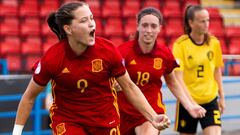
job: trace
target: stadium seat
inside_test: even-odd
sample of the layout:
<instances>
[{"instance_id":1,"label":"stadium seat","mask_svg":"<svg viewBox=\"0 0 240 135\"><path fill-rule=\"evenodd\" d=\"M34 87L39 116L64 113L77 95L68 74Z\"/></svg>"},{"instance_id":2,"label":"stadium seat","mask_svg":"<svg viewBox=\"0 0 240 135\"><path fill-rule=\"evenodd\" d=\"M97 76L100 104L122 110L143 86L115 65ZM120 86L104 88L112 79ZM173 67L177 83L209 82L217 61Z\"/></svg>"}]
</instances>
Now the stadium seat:
<instances>
[{"instance_id":1,"label":"stadium seat","mask_svg":"<svg viewBox=\"0 0 240 135\"><path fill-rule=\"evenodd\" d=\"M130 1L125 1L122 7L123 8L122 11L122 15L124 18L135 17L138 12L139 12L140 8L140 4L139 0L132 0Z\"/></svg>"},{"instance_id":2,"label":"stadium seat","mask_svg":"<svg viewBox=\"0 0 240 135\"><path fill-rule=\"evenodd\" d=\"M218 38L219 42L220 41L222 52L224 54L228 54L229 52L228 47L226 43L225 38Z\"/></svg>"},{"instance_id":3,"label":"stadium seat","mask_svg":"<svg viewBox=\"0 0 240 135\"><path fill-rule=\"evenodd\" d=\"M182 13L180 8L170 7L163 7L162 12L163 12L163 16L166 18L174 18L181 19L182 17Z\"/></svg>"},{"instance_id":4,"label":"stadium seat","mask_svg":"<svg viewBox=\"0 0 240 135\"><path fill-rule=\"evenodd\" d=\"M235 54L239 55L240 53L240 42L231 42L229 45L229 54Z\"/></svg>"},{"instance_id":5,"label":"stadium seat","mask_svg":"<svg viewBox=\"0 0 240 135\"><path fill-rule=\"evenodd\" d=\"M40 54L38 55L42 54L41 45L41 39L38 37L28 37L27 36L26 41L22 42L22 53L23 55L36 54Z\"/></svg>"},{"instance_id":6,"label":"stadium seat","mask_svg":"<svg viewBox=\"0 0 240 135\"><path fill-rule=\"evenodd\" d=\"M209 8L205 8L208 10L210 17L210 19L216 19L220 21L222 21L222 15L220 13L218 8L211 7Z\"/></svg>"},{"instance_id":7,"label":"stadium seat","mask_svg":"<svg viewBox=\"0 0 240 135\"><path fill-rule=\"evenodd\" d=\"M124 38L123 40L122 36L113 36L109 37L109 41L110 39L114 44L115 46L116 44L116 47L122 44L123 42L124 44Z\"/></svg>"},{"instance_id":8,"label":"stadium seat","mask_svg":"<svg viewBox=\"0 0 240 135\"><path fill-rule=\"evenodd\" d=\"M94 17L101 17L102 14L100 13L102 13L101 8L101 1L99 0L85 0L85 1L90 7L90 8L94 15Z\"/></svg>"},{"instance_id":9,"label":"stadium seat","mask_svg":"<svg viewBox=\"0 0 240 135\"><path fill-rule=\"evenodd\" d=\"M41 35L44 36L50 35L53 34L53 33L49 27L47 23L48 22L45 22L41 24Z\"/></svg>"},{"instance_id":10,"label":"stadium seat","mask_svg":"<svg viewBox=\"0 0 240 135\"><path fill-rule=\"evenodd\" d=\"M18 16L18 0L2 0L2 2L0 2L0 16L9 16L7 17L11 16L15 16L14 17Z\"/></svg>"},{"instance_id":11,"label":"stadium seat","mask_svg":"<svg viewBox=\"0 0 240 135\"><path fill-rule=\"evenodd\" d=\"M1 44L1 55L12 54L19 54L21 50L20 38L16 36L7 36L6 38L5 36Z\"/></svg>"},{"instance_id":12,"label":"stadium seat","mask_svg":"<svg viewBox=\"0 0 240 135\"><path fill-rule=\"evenodd\" d=\"M0 25L0 35L5 36L18 36L19 34L19 22L18 18L14 17L5 17L4 16L3 21Z\"/></svg>"},{"instance_id":13,"label":"stadium seat","mask_svg":"<svg viewBox=\"0 0 240 135\"><path fill-rule=\"evenodd\" d=\"M44 1L40 6L40 16L41 18L45 18L52 12L56 11L58 8L60 3L59 0L44 0Z\"/></svg>"},{"instance_id":14,"label":"stadium seat","mask_svg":"<svg viewBox=\"0 0 240 135\"><path fill-rule=\"evenodd\" d=\"M43 54L53 45L57 43L59 41L55 35L49 35L44 39L43 44Z\"/></svg>"},{"instance_id":15,"label":"stadium seat","mask_svg":"<svg viewBox=\"0 0 240 135\"><path fill-rule=\"evenodd\" d=\"M214 19L210 21L210 25L209 28L210 33L211 33L215 36L219 38L224 38L225 36L224 30L225 28L221 20L220 22L218 19Z\"/></svg>"},{"instance_id":16,"label":"stadium seat","mask_svg":"<svg viewBox=\"0 0 240 135\"><path fill-rule=\"evenodd\" d=\"M177 37L183 34L184 33L183 29L183 25L180 24L182 23L177 23L173 21L170 21L170 23L169 21L165 30L165 33L166 37L170 38L175 37Z\"/></svg>"},{"instance_id":17,"label":"stadium seat","mask_svg":"<svg viewBox=\"0 0 240 135\"><path fill-rule=\"evenodd\" d=\"M166 0L164 3L164 7L172 7L170 8L180 9L180 4L181 4L179 0Z\"/></svg>"},{"instance_id":18,"label":"stadium seat","mask_svg":"<svg viewBox=\"0 0 240 135\"><path fill-rule=\"evenodd\" d=\"M103 30L102 19L100 18L95 18L96 28L96 35L98 36L102 36L103 34Z\"/></svg>"},{"instance_id":19,"label":"stadium seat","mask_svg":"<svg viewBox=\"0 0 240 135\"><path fill-rule=\"evenodd\" d=\"M32 69L35 63L39 61L41 58L41 56L39 55L30 55L26 56L24 60L25 62L24 67L24 71L27 72L32 72Z\"/></svg>"},{"instance_id":20,"label":"stadium seat","mask_svg":"<svg viewBox=\"0 0 240 135\"><path fill-rule=\"evenodd\" d=\"M21 35L24 36L29 36L27 35L35 36L39 36L40 34L40 23L39 18L35 17L26 17L28 18L24 18L24 19L21 23Z\"/></svg>"},{"instance_id":21,"label":"stadium seat","mask_svg":"<svg viewBox=\"0 0 240 135\"><path fill-rule=\"evenodd\" d=\"M21 71L22 67L21 68L22 62L21 55L7 55L6 58L8 66L8 70L11 72L17 72Z\"/></svg>"},{"instance_id":22,"label":"stadium seat","mask_svg":"<svg viewBox=\"0 0 240 135\"><path fill-rule=\"evenodd\" d=\"M232 38L240 38L240 26L229 26L225 27L225 33L226 37L230 40Z\"/></svg>"},{"instance_id":23,"label":"stadium seat","mask_svg":"<svg viewBox=\"0 0 240 135\"><path fill-rule=\"evenodd\" d=\"M19 13L20 17L35 17L39 16L39 4L37 0L33 0L29 1L30 0L24 0L20 6L20 10Z\"/></svg>"},{"instance_id":24,"label":"stadium seat","mask_svg":"<svg viewBox=\"0 0 240 135\"><path fill-rule=\"evenodd\" d=\"M110 18L106 20L106 23L104 27L104 36L121 36L123 35L122 20L119 18Z\"/></svg>"},{"instance_id":25,"label":"stadium seat","mask_svg":"<svg viewBox=\"0 0 240 135\"><path fill-rule=\"evenodd\" d=\"M106 18L111 17L121 17L121 15L120 2L118 0L114 1L110 0L106 0L106 2L105 0L102 6L104 7L102 10L102 17Z\"/></svg>"},{"instance_id":26,"label":"stadium seat","mask_svg":"<svg viewBox=\"0 0 240 135\"><path fill-rule=\"evenodd\" d=\"M143 2L142 8L149 7L153 7L157 9L161 9L161 6L159 1L157 0L145 0L147 1Z\"/></svg>"},{"instance_id":27,"label":"stadium seat","mask_svg":"<svg viewBox=\"0 0 240 135\"><path fill-rule=\"evenodd\" d=\"M135 23L137 23L135 18L129 18L125 21L127 22L124 24L124 35L125 37L129 37L131 35L135 34L137 28L137 24Z\"/></svg>"}]
</instances>

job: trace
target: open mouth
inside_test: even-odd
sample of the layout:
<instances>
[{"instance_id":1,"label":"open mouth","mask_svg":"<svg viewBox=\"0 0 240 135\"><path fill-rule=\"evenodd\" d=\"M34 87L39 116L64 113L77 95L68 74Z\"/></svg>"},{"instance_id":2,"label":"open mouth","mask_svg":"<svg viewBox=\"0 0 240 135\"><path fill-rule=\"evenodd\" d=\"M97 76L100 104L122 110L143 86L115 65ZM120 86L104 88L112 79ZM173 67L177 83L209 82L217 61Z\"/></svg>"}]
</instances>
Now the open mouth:
<instances>
[{"instance_id":1,"label":"open mouth","mask_svg":"<svg viewBox=\"0 0 240 135\"><path fill-rule=\"evenodd\" d=\"M94 37L95 31L95 29L93 29L89 34L89 36Z\"/></svg>"}]
</instances>

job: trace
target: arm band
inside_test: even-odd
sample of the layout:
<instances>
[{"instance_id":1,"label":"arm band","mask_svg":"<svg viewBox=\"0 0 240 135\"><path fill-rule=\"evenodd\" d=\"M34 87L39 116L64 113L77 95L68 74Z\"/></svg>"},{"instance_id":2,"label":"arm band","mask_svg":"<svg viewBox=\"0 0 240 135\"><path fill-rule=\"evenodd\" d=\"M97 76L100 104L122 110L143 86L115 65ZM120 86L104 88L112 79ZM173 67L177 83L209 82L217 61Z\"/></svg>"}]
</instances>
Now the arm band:
<instances>
[{"instance_id":1,"label":"arm band","mask_svg":"<svg viewBox=\"0 0 240 135\"><path fill-rule=\"evenodd\" d=\"M14 127L12 134L13 135L21 135L22 133L22 131L24 127L24 125L21 125L15 124Z\"/></svg>"}]
</instances>

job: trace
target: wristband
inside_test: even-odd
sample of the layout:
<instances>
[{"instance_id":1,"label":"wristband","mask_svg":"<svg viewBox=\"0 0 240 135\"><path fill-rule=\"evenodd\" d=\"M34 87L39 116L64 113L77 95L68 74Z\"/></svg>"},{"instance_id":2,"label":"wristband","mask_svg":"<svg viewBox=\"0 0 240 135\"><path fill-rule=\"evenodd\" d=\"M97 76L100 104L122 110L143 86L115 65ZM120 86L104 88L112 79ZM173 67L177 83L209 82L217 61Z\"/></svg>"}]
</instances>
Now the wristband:
<instances>
[{"instance_id":1,"label":"wristband","mask_svg":"<svg viewBox=\"0 0 240 135\"><path fill-rule=\"evenodd\" d=\"M24 125L21 125L15 124L13 130L12 135L21 135L22 133L22 131L24 127Z\"/></svg>"}]
</instances>

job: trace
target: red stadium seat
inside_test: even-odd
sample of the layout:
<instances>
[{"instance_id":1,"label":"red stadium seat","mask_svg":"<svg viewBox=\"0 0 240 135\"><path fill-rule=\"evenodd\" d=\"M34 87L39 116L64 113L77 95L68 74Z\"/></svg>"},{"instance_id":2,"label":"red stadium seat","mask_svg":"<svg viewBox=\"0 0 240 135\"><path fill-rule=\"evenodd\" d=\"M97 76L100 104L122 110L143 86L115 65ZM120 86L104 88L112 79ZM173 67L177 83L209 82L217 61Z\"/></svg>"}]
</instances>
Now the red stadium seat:
<instances>
[{"instance_id":1,"label":"red stadium seat","mask_svg":"<svg viewBox=\"0 0 240 135\"><path fill-rule=\"evenodd\" d=\"M123 40L122 36L112 36L108 38L110 39L108 40L111 40L114 44L114 45L118 46L122 44L123 42L124 44L124 38Z\"/></svg>"},{"instance_id":2,"label":"red stadium seat","mask_svg":"<svg viewBox=\"0 0 240 135\"><path fill-rule=\"evenodd\" d=\"M127 19L125 24L124 27L124 36L127 37L131 36L131 35L135 34L137 28L137 24L135 23L137 23L135 18L131 18Z\"/></svg>"},{"instance_id":3,"label":"red stadium seat","mask_svg":"<svg viewBox=\"0 0 240 135\"><path fill-rule=\"evenodd\" d=\"M240 38L240 27L238 26L229 26L225 27L225 34L228 39L235 38Z\"/></svg>"},{"instance_id":4,"label":"red stadium seat","mask_svg":"<svg viewBox=\"0 0 240 135\"><path fill-rule=\"evenodd\" d=\"M21 34L22 36L26 36L30 35L33 36L31 35L35 36L39 36L40 34L40 23L39 18L33 17L28 17L24 19L21 23Z\"/></svg>"},{"instance_id":5,"label":"red stadium seat","mask_svg":"<svg viewBox=\"0 0 240 135\"><path fill-rule=\"evenodd\" d=\"M2 0L2 2L0 4L0 16L9 16L7 17L12 16L16 16L14 17L18 16L18 0Z\"/></svg>"},{"instance_id":6,"label":"red stadium seat","mask_svg":"<svg viewBox=\"0 0 240 135\"><path fill-rule=\"evenodd\" d=\"M103 34L103 30L102 19L100 18L95 18L96 28L96 35L98 36L102 36Z\"/></svg>"},{"instance_id":7,"label":"red stadium seat","mask_svg":"<svg viewBox=\"0 0 240 135\"><path fill-rule=\"evenodd\" d=\"M169 7L177 9L180 9L180 5L181 3L177 0L166 0L164 4L164 7Z\"/></svg>"},{"instance_id":8,"label":"red stadium seat","mask_svg":"<svg viewBox=\"0 0 240 135\"><path fill-rule=\"evenodd\" d=\"M153 7L157 9L161 9L161 6L159 1L157 0L146 0L143 4L143 8L148 7Z\"/></svg>"},{"instance_id":9,"label":"red stadium seat","mask_svg":"<svg viewBox=\"0 0 240 135\"><path fill-rule=\"evenodd\" d=\"M216 20L211 20L210 23L209 29L210 33L211 33L215 36L219 38L224 38L225 36L224 30L225 28L222 22L222 21L217 20L215 19Z\"/></svg>"},{"instance_id":10,"label":"red stadium seat","mask_svg":"<svg viewBox=\"0 0 240 135\"><path fill-rule=\"evenodd\" d=\"M51 35L47 37L46 37L43 43L43 53L45 53L51 46L55 44L59 41L55 35Z\"/></svg>"},{"instance_id":11,"label":"red stadium seat","mask_svg":"<svg viewBox=\"0 0 240 135\"><path fill-rule=\"evenodd\" d=\"M159 37L157 39L157 43L161 45L167 46L166 43L166 42L165 38Z\"/></svg>"},{"instance_id":12,"label":"red stadium seat","mask_svg":"<svg viewBox=\"0 0 240 135\"><path fill-rule=\"evenodd\" d=\"M20 71L22 68L22 60L21 62L22 58L21 60L21 55L7 55L6 58L8 66L8 70L11 72Z\"/></svg>"},{"instance_id":13,"label":"red stadium seat","mask_svg":"<svg viewBox=\"0 0 240 135\"><path fill-rule=\"evenodd\" d=\"M0 25L0 35L5 36L18 36L19 34L19 22L18 18L12 17L6 17L2 19L4 20L3 21Z\"/></svg>"},{"instance_id":14,"label":"red stadium seat","mask_svg":"<svg viewBox=\"0 0 240 135\"><path fill-rule=\"evenodd\" d=\"M22 42L22 54L24 55L35 54L39 54L39 56L42 52L41 47L41 39L38 37L28 37L27 36L26 41Z\"/></svg>"},{"instance_id":15,"label":"red stadium seat","mask_svg":"<svg viewBox=\"0 0 240 135\"><path fill-rule=\"evenodd\" d=\"M168 38L177 37L183 34L184 33L183 29L183 25L180 24L172 21L171 21L169 22L168 23L168 24L165 30L165 34Z\"/></svg>"},{"instance_id":16,"label":"red stadium seat","mask_svg":"<svg viewBox=\"0 0 240 135\"><path fill-rule=\"evenodd\" d=\"M140 4L139 0L134 0L130 1L125 1L125 2L122 7L123 9L122 8L122 13L123 17L127 18L130 17L135 17L138 12L139 12L140 8Z\"/></svg>"},{"instance_id":17,"label":"red stadium seat","mask_svg":"<svg viewBox=\"0 0 240 135\"><path fill-rule=\"evenodd\" d=\"M225 38L218 38L220 42L223 55L224 54L228 54L229 52L227 44L226 46Z\"/></svg>"},{"instance_id":18,"label":"red stadium seat","mask_svg":"<svg viewBox=\"0 0 240 135\"><path fill-rule=\"evenodd\" d=\"M101 4L100 0L85 0L85 1L89 6L91 10L92 11L94 16L97 17L101 17L101 12L102 14L101 8Z\"/></svg>"},{"instance_id":19,"label":"red stadium seat","mask_svg":"<svg viewBox=\"0 0 240 135\"><path fill-rule=\"evenodd\" d=\"M50 35L53 34L52 30L50 29L47 23L48 22L45 22L41 24L41 35L44 36Z\"/></svg>"},{"instance_id":20,"label":"red stadium seat","mask_svg":"<svg viewBox=\"0 0 240 135\"><path fill-rule=\"evenodd\" d=\"M5 37L2 42L1 45L1 55L12 54L19 54L21 49L20 38L15 36L7 36L9 37Z\"/></svg>"},{"instance_id":21,"label":"red stadium seat","mask_svg":"<svg viewBox=\"0 0 240 135\"><path fill-rule=\"evenodd\" d=\"M231 54L235 54L239 55L240 53L240 42L231 42L229 45L229 53Z\"/></svg>"},{"instance_id":22,"label":"red stadium seat","mask_svg":"<svg viewBox=\"0 0 240 135\"><path fill-rule=\"evenodd\" d=\"M214 8L213 7L209 8L205 8L208 10L210 17L210 19L216 19L220 21L222 21L222 15L220 13L218 8Z\"/></svg>"},{"instance_id":23,"label":"red stadium seat","mask_svg":"<svg viewBox=\"0 0 240 135\"><path fill-rule=\"evenodd\" d=\"M58 8L60 3L59 0L43 0L45 1L41 4L43 5L40 5L40 17L45 18L52 12L56 11Z\"/></svg>"},{"instance_id":24,"label":"red stadium seat","mask_svg":"<svg viewBox=\"0 0 240 135\"><path fill-rule=\"evenodd\" d=\"M162 9L163 13L163 16L166 18L174 18L181 19L182 17L182 13L180 8L170 7L163 7L163 11Z\"/></svg>"},{"instance_id":25,"label":"red stadium seat","mask_svg":"<svg viewBox=\"0 0 240 135\"><path fill-rule=\"evenodd\" d=\"M21 17L27 17L25 16L31 17L35 17L39 16L39 6L38 1L34 0L28 1L30 0L24 0L22 4L20 6L20 11L19 13Z\"/></svg>"},{"instance_id":26,"label":"red stadium seat","mask_svg":"<svg viewBox=\"0 0 240 135\"><path fill-rule=\"evenodd\" d=\"M104 8L102 10L102 17L106 18L111 17L121 17L121 16L120 2L119 1L115 1L107 0L108 1L104 1L103 6Z\"/></svg>"},{"instance_id":27,"label":"red stadium seat","mask_svg":"<svg viewBox=\"0 0 240 135\"><path fill-rule=\"evenodd\" d=\"M119 18L109 18L109 20L108 18L104 27L104 35L107 36L121 36L123 35L122 20Z\"/></svg>"},{"instance_id":28,"label":"red stadium seat","mask_svg":"<svg viewBox=\"0 0 240 135\"><path fill-rule=\"evenodd\" d=\"M41 57L38 55L28 55L25 59L26 64L25 62L24 67L24 71L29 72L33 72L32 69L35 64L35 63L39 61Z\"/></svg>"}]
</instances>

